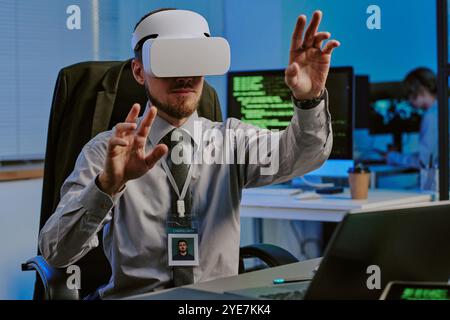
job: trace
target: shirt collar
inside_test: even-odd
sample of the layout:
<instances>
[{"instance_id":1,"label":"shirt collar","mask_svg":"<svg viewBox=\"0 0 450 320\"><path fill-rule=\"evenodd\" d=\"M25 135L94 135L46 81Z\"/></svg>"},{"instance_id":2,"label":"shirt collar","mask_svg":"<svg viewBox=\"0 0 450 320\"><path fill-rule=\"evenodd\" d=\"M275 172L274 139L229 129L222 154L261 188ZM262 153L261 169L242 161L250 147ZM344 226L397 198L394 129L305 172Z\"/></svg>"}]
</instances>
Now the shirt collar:
<instances>
[{"instance_id":1,"label":"shirt collar","mask_svg":"<svg viewBox=\"0 0 450 320\"><path fill-rule=\"evenodd\" d=\"M171 131L177 128L172 125L164 119L157 114L153 122L149 135L149 139L152 145L155 146L160 143L161 139L167 135ZM183 125L178 128L189 134L189 135L193 140L195 144L196 148L200 145L200 137L195 132L195 122L200 120L196 110L188 119ZM147 102L145 113L149 112L149 103Z\"/></svg>"}]
</instances>

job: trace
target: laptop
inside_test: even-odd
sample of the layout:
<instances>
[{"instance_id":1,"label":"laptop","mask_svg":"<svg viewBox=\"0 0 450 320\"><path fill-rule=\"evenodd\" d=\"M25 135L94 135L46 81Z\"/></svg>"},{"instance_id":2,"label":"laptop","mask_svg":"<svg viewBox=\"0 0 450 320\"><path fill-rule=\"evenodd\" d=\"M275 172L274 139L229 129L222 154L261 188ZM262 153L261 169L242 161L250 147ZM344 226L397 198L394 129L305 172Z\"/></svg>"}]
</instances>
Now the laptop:
<instances>
[{"instance_id":1,"label":"laptop","mask_svg":"<svg viewBox=\"0 0 450 320\"><path fill-rule=\"evenodd\" d=\"M423 206L352 214L347 214L337 228L325 251L324 257L312 280L301 282L232 291L230 293L255 299L280 299L284 300L297 299L313 300L318 299L379 299L386 285L392 281L441 282L447 283L450 278L450 201Z\"/></svg>"}]
</instances>

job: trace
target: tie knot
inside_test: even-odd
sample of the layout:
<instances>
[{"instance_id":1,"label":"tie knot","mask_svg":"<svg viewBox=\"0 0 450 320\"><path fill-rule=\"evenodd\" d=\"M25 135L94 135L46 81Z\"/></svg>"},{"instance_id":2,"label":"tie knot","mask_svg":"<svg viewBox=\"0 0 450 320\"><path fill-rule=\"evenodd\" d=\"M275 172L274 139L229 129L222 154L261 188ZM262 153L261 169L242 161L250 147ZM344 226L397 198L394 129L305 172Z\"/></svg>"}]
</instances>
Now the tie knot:
<instances>
[{"instance_id":1,"label":"tie knot","mask_svg":"<svg viewBox=\"0 0 450 320\"><path fill-rule=\"evenodd\" d=\"M189 134L187 134L184 130L178 129L173 129L167 133L161 140L160 143L165 144L171 151L178 143L183 142L187 142L192 144L192 140Z\"/></svg>"},{"instance_id":2,"label":"tie knot","mask_svg":"<svg viewBox=\"0 0 450 320\"><path fill-rule=\"evenodd\" d=\"M172 141L171 142L172 133L173 133L175 129L174 129L170 131L161 139L160 143L164 144L171 150L174 145Z\"/></svg>"}]
</instances>

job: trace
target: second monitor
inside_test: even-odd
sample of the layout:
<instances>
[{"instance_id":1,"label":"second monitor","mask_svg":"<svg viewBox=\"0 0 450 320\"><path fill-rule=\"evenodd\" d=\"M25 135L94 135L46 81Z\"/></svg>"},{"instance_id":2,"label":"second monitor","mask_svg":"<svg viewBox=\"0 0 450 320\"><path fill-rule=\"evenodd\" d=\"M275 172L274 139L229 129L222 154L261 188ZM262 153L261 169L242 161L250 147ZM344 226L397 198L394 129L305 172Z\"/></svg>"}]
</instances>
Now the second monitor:
<instances>
[{"instance_id":1,"label":"second monitor","mask_svg":"<svg viewBox=\"0 0 450 320\"><path fill-rule=\"evenodd\" d=\"M293 115L293 106L291 100L291 92L285 83L284 76L284 69L280 70L237 72L228 72L228 117L234 117L253 125L270 130L274 129L283 130L288 126ZM354 77L353 68L349 67L330 68L330 70L326 85L329 95L329 107L332 119L333 135L333 148L329 159L353 159L353 143L352 139L354 94Z\"/></svg>"}]
</instances>

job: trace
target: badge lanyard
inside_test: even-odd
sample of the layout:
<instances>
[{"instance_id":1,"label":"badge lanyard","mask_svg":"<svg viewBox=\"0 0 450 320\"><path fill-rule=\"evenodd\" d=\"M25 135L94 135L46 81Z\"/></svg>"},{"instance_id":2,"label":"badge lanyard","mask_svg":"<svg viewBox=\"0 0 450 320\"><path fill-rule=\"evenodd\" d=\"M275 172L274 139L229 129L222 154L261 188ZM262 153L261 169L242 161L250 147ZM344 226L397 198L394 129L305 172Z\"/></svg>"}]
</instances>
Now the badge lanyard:
<instances>
[{"instance_id":1,"label":"badge lanyard","mask_svg":"<svg viewBox=\"0 0 450 320\"><path fill-rule=\"evenodd\" d=\"M164 171L165 171L171 185L178 197L177 204L177 209L178 217L182 219L185 215L185 204L184 199L185 197L192 178L193 165L191 164L183 187L181 193L180 192L172 174L165 160L163 159L161 160L162 164Z\"/></svg>"},{"instance_id":2,"label":"badge lanyard","mask_svg":"<svg viewBox=\"0 0 450 320\"><path fill-rule=\"evenodd\" d=\"M177 209L178 217L180 218L184 218L185 216L185 204L184 199L185 197L192 178L193 172L193 164L190 165L186 179L183 187L181 193L180 193L179 189L171 172L165 160L161 158L161 162L164 170L168 178L171 185L178 197L177 204ZM152 146L153 147L153 143L150 143ZM194 160L195 158L195 154L194 154Z\"/></svg>"}]
</instances>

